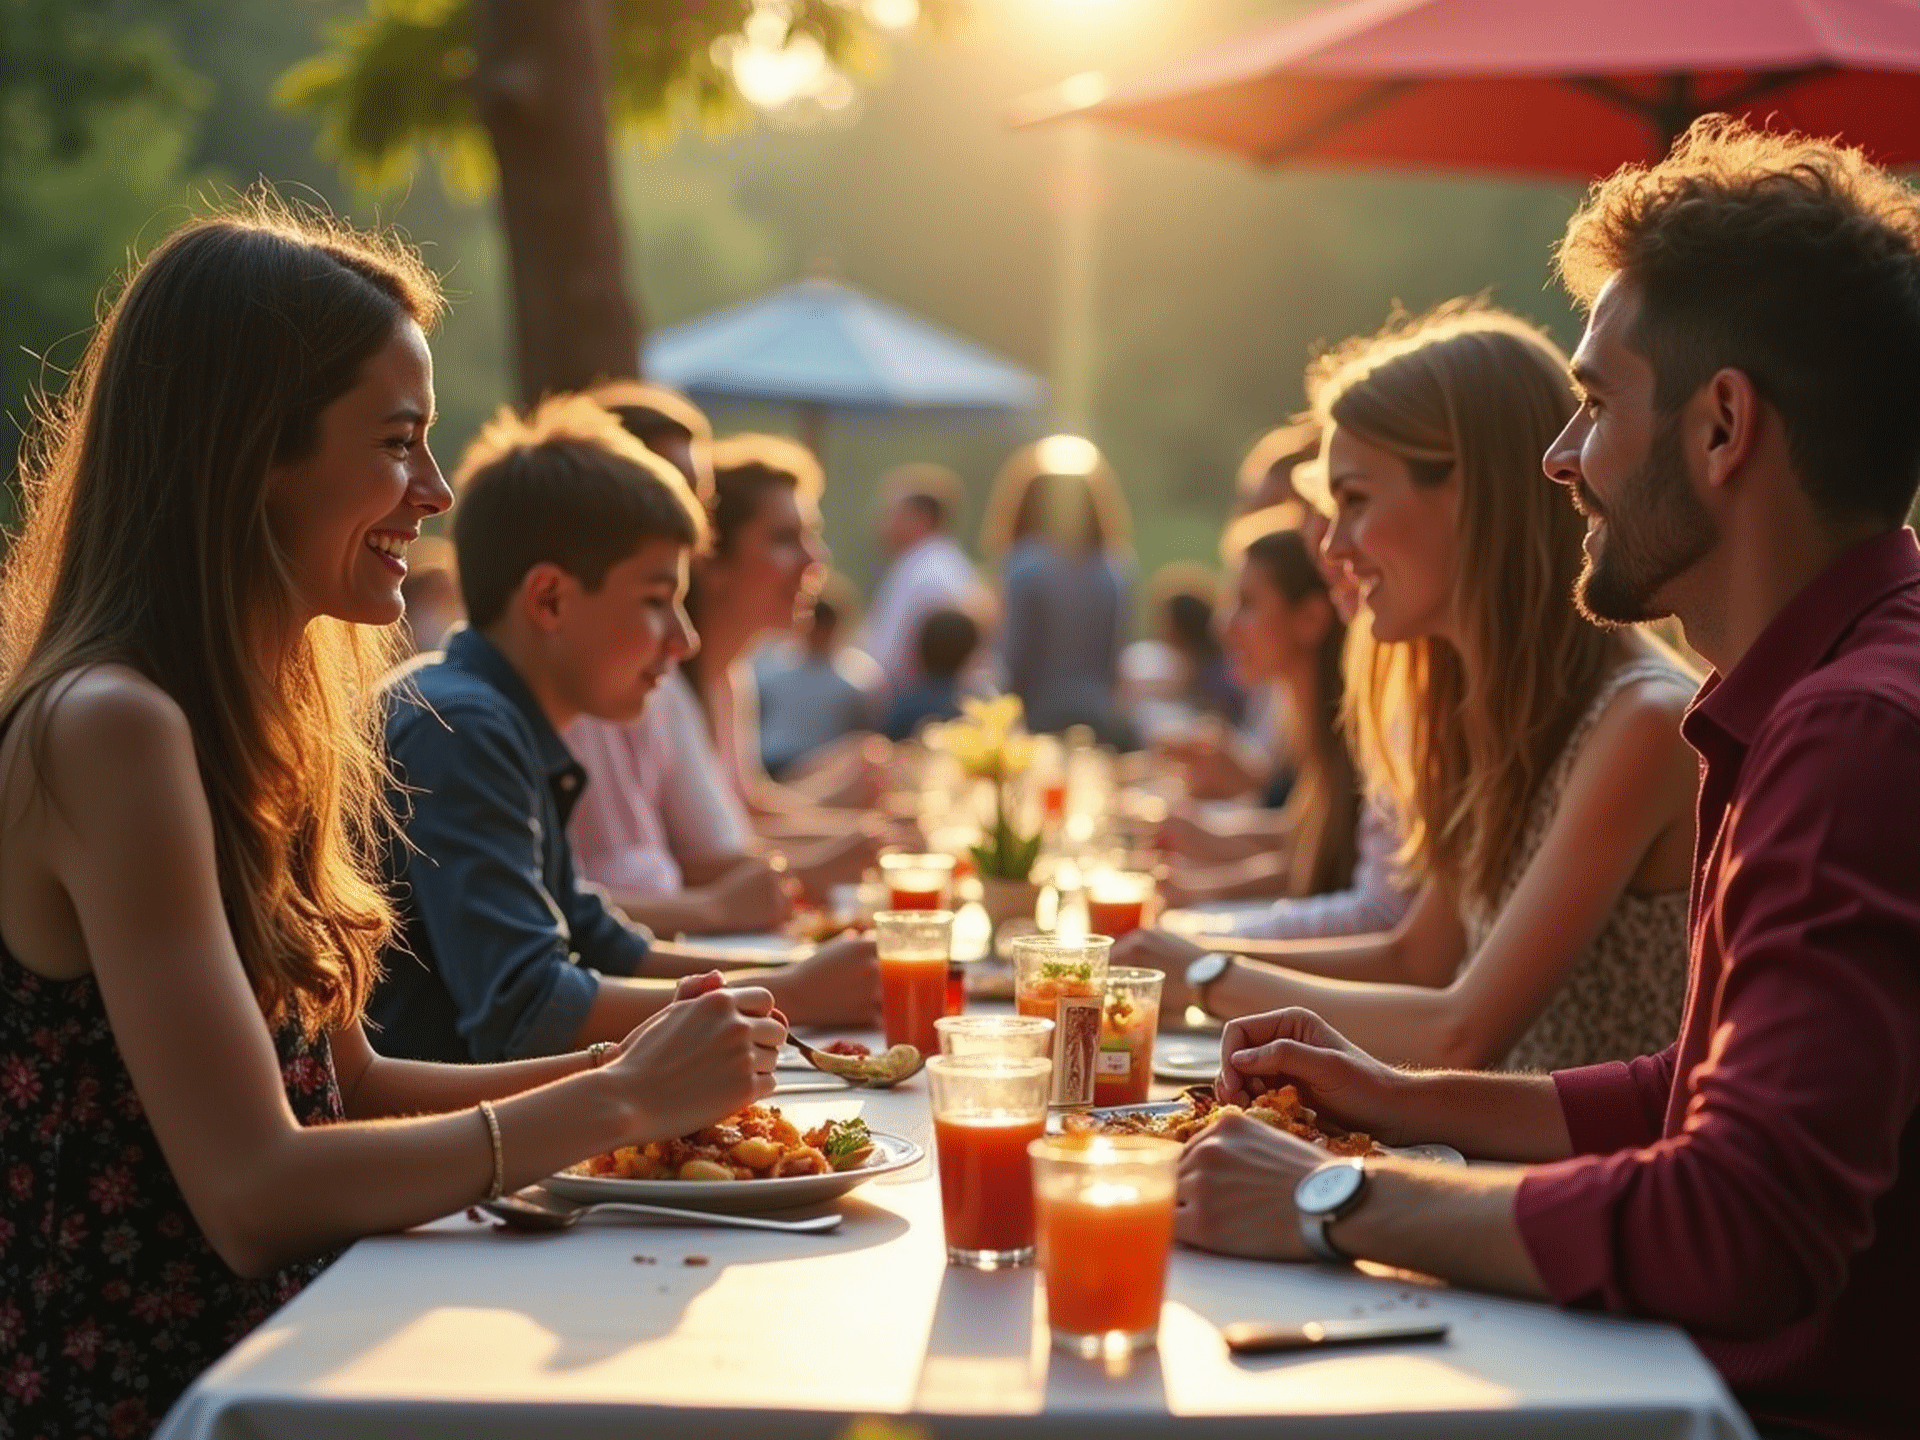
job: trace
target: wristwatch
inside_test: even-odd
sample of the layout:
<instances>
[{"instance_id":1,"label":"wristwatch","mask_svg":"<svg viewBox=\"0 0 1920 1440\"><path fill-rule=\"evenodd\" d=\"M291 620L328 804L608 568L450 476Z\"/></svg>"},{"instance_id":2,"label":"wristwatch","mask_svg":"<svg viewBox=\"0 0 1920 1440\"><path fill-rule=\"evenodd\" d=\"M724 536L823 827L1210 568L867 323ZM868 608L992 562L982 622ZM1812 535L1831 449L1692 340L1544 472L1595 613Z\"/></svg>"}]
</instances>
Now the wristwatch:
<instances>
[{"instance_id":1,"label":"wristwatch","mask_svg":"<svg viewBox=\"0 0 1920 1440\"><path fill-rule=\"evenodd\" d=\"M1330 1224L1354 1212L1366 1194L1367 1179L1363 1157L1351 1157L1322 1163L1299 1180L1294 1191L1294 1200L1300 1236L1307 1249L1316 1259L1335 1264L1351 1264L1351 1258L1340 1251L1327 1232Z\"/></svg>"},{"instance_id":2,"label":"wristwatch","mask_svg":"<svg viewBox=\"0 0 1920 1440\"><path fill-rule=\"evenodd\" d=\"M1184 980L1189 992L1190 1003L1199 1005L1202 1010L1208 1010L1205 998L1205 989L1224 976L1234 965L1238 957L1232 954L1218 951L1203 954L1191 961L1185 971Z\"/></svg>"}]
</instances>

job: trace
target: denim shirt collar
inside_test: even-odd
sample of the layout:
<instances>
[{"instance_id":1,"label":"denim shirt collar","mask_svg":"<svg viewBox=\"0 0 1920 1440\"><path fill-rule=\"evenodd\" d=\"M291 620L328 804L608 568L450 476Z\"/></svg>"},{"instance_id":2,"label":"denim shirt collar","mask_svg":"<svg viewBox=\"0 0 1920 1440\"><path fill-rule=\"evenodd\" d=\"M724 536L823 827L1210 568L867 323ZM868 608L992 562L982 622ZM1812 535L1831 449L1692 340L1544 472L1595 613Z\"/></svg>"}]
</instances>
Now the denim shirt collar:
<instances>
[{"instance_id":1,"label":"denim shirt collar","mask_svg":"<svg viewBox=\"0 0 1920 1440\"><path fill-rule=\"evenodd\" d=\"M587 772L568 749L518 670L478 629L467 625L450 636L444 649L444 664L479 678L504 696L525 722L535 742L537 754L564 824L587 783Z\"/></svg>"}]
</instances>

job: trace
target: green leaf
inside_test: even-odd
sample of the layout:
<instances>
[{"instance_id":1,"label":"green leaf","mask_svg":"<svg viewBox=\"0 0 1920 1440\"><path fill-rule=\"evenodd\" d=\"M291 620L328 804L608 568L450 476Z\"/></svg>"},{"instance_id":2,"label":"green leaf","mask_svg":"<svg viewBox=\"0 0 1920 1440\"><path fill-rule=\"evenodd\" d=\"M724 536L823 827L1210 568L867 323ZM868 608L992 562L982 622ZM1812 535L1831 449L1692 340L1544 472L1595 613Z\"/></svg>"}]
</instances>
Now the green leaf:
<instances>
[{"instance_id":1,"label":"green leaf","mask_svg":"<svg viewBox=\"0 0 1920 1440\"><path fill-rule=\"evenodd\" d=\"M369 0L365 15L332 28L327 51L292 66L275 89L278 104L323 115L322 148L356 178L377 187L405 181L416 151L425 150L438 161L450 187L463 194L484 193L496 180L492 157L468 88L475 69L473 0ZM752 113L735 86L727 60L728 44L739 37L755 9L754 0L606 0L611 59L608 110L616 126L637 130L656 147L671 142L681 121L691 116L711 133L744 120ZM879 35L855 0L789 0L787 42L803 37L816 41L830 61L855 74L872 73L882 53ZM922 25L931 31L950 30L964 12L966 0L922 0Z\"/></svg>"},{"instance_id":2,"label":"green leaf","mask_svg":"<svg viewBox=\"0 0 1920 1440\"><path fill-rule=\"evenodd\" d=\"M839 1159L843 1159L871 1146L873 1141L869 1128L863 1120L855 1118L834 1123L829 1130L820 1148L822 1153L830 1162Z\"/></svg>"}]
</instances>

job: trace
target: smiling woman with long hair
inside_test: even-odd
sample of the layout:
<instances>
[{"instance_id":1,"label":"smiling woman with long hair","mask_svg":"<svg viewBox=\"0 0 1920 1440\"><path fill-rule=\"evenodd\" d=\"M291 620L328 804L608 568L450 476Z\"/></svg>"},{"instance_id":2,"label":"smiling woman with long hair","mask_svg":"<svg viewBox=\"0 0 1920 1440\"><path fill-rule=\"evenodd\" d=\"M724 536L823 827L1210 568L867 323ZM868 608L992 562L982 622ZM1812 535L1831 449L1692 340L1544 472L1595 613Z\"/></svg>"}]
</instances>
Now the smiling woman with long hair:
<instances>
[{"instance_id":1,"label":"smiling woman with long hair","mask_svg":"<svg viewBox=\"0 0 1920 1440\"><path fill-rule=\"evenodd\" d=\"M614 1146L685 1132L768 1092L781 1026L764 991L714 991L718 976L682 983L682 1000L612 1051L495 1066L425 1066L376 1058L359 1021L393 917L371 853L384 814L374 681L394 649L408 544L451 497L425 443L435 404L424 330L440 304L434 277L398 242L290 211L265 196L185 227L156 248L112 307L25 460L27 523L0 584L7 661L0 705L0 1136L9 1184L0 1263L0 1433L144 1435L194 1376L356 1237L421 1223Z\"/></svg>"},{"instance_id":2,"label":"smiling woman with long hair","mask_svg":"<svg viewBox=\"0 0 1920 1440\"><path fill-rule=\"evenodd\" d=\"M1677 728L1696 679L1672 654L1638 631L1596 629L1574 606L1584 522L1541 471L1541 456L1576 407L1564 356L1540 333L1508 313L1458 304L1331 351L1309 373L1309 394L1325 437L1318 481L1334 513L1324 552L1353 576L1365 601L1348 657L1348 712L1363 776L1405 825L1398 867L1420 894L1393 933L1341 942L1247 942L1253 958L1228 968L1203 997L1216 1014L1305 1006L1383 1059L1453 1066L1553 1069L1658 1051L1677 1033L1687 960L1684 931L1696 765ZM1177 969L1181 954L1165 941L1151 958Z\"/></svg>"}]
</instances>

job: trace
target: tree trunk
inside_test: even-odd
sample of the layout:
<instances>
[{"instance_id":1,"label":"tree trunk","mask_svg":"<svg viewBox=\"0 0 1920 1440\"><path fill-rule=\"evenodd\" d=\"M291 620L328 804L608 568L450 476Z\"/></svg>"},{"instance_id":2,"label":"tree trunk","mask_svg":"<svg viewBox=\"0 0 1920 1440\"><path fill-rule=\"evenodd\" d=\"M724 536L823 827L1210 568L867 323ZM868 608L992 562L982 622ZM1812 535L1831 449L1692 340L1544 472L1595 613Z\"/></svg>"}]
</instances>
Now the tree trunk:
<instances>
[{"instance_id":1,"label":"tree trunk","mask_svg":"<svg viewBox=\"0 0 1920 1440\"><path fill-rule=\"evenodd\" d=\"M627 288L609 156L607 105L608 21L604 0L476 0L475 104L498 163L500 209L509 254L518 391L524 403L554 391L579 389L602 379L637 375L641 327L638 309Z\"/></svg>"}]
</instances>

